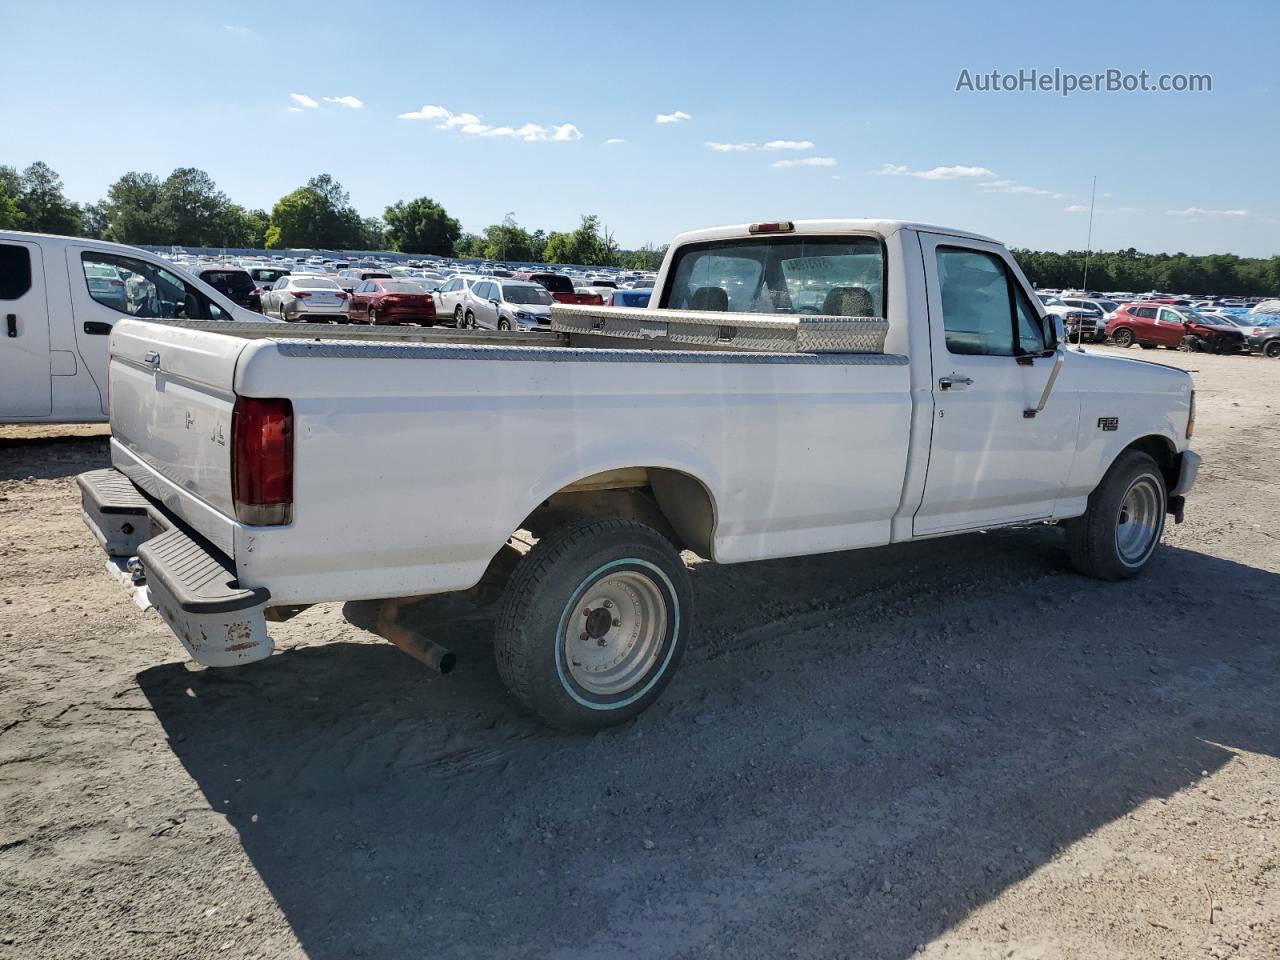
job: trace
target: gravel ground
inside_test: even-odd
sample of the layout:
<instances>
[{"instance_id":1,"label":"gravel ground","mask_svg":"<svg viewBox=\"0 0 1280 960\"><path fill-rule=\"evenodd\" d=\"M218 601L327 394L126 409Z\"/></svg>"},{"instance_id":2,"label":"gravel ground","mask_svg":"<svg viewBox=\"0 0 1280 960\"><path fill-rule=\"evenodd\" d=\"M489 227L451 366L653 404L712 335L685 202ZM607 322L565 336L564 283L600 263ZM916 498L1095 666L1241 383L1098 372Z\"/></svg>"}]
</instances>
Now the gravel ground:
<instances>
[{"instance_id":1,"label":"gravel ground","mask_svg":"<svg viewBox=\"0 0 1280 960\"><path fill-rule=\"evenodd\" d=\"M133 607L80 520L74 474L106 463L105 428L0 427L0 958L566 958L627 957L1268 958L1280 956L1280 516L1274 488L1279 469L1280 362L1162 352L1142 357L1196 370L1204 468L1187 513L1141 581L1121 585L1084 580L1066 570L1060 531L1044 527L734 568L692 564L700 626L680 672L658 705L630 726L590 737L552 735L519 713L502 689L489 647L493 613L440 597L415 609L424 629L459 653L459 669L443 679L345 620L341 605L321 605L274 629L280 652L266 662L214 677L191 668L159 617Z\"/></svg>"}]
</instances>

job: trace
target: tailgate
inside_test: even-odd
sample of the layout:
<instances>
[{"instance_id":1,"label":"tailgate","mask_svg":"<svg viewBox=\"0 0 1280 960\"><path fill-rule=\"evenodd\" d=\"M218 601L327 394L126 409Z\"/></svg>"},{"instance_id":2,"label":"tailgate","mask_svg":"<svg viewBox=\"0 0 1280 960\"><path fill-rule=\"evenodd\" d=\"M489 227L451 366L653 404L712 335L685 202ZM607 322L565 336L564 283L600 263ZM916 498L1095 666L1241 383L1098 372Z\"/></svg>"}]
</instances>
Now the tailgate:
<instances>
[{"instance_id":1,"label":"tailgate","mask_svg":"<svg viewBox=\"0 0 1280 960\"><path fill-rule=\"evenodd\" d=\"M234 375L240 352L252 341L210 331L165 326L138 321L123 321L115 326L112 336L109 375L114 464L139 486L216 543L225 539L209 529L211 508L226 518L234 517L231 484L231 419L234 402Z\"/></svg>"}]
</instances>

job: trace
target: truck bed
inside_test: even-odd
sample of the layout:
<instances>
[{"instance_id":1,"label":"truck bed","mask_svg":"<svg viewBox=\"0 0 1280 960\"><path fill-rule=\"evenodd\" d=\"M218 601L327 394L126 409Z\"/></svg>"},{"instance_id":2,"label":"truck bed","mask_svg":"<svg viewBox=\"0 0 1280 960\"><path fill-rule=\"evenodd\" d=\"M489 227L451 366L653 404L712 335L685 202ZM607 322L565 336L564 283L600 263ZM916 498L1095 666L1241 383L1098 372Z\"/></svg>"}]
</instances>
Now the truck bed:
<instances>
[{"instance_id":1,"label":"truck bed","mask_svg":"<svg viewBox=\"0 0 1280 960\"><path fill-rule=\"evenodd\" d=\"M636 340L617 347L574 347L557 334L520 335L420 328L354 328L323 325L123 321L112 338L113 464L146 493L230 560L245 587L267 586L279 604L395 596L466 589L479 580L490 560L528 515L557 491L610 471L640 469L679 475L706 493L711 513L701 553L722 562L838 550L890 541L890 521L899 504L909 444L912 403L907 358L882 354L810 354L647 349ZM288 398L294 418L294 499L290 524L254 527L236 521L231 480L232 412L238 397Z\"/></svg>"}]
</instances>

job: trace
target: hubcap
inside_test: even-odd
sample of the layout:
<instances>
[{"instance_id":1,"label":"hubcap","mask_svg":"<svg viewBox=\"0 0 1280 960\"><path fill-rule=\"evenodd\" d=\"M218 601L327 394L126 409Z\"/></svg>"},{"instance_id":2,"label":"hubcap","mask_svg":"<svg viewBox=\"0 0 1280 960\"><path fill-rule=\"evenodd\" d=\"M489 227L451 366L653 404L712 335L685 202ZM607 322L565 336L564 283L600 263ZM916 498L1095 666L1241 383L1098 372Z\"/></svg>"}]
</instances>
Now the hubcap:
<instances>
[{"instance_id":1,"label":"hubcap","mask_svg":"<svg viewBox=\"0 0 1280 960\"><path fill-rule=\"evenodd\" d=\"M574 682L592 694L610 696L625 692L644 678L657 660L667 631L667 610L663 593L655 581L639 571L623 571L603 578L590 586L570 613L561 642L569 672Z\"/></svg>"},{"instance_id":2,"label":"hubcap","mask_svg":"<svg viewBox=\"0 0 1280 960\"><path fill-rule=\"evenodd\" d=\"M1161 527L1163 506L1160 502L1160 492L1155 480L1148 476L1141 476L1134 481L1122 500L1116 527L1116 546L1120 559L1128 565L1135 566L1143 562L1153 549Z\"/></svg>"}]
</instances>

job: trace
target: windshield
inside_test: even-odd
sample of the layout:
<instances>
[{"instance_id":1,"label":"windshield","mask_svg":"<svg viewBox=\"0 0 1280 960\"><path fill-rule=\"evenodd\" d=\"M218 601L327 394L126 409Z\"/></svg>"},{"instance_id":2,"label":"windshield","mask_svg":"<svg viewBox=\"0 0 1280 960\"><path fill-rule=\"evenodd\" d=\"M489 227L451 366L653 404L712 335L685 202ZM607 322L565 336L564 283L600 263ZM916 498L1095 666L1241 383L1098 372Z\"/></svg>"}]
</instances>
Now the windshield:
<instances>
[{"instance_id":1,"label":"windshield","mask_svg":"<svg viewBox=\"0 0 1280 960\"><path fill-rule=\"evenodd\" d=\"M250 271L252 278L257 281L273 283L282 277L290 274L290 271L281 269L261 268L256 268Z\"/></svg>"},{"instance_id":2,"label":"windshield","mask_svg":"<svg viewBox=\"0 0 1280 960\"><path fill-rule=\"evenodd\" d=\"M237 270L235 271L206 271L200 276L215 289L229 295L241 295L255 289L253 281L247 272Z\"/></svg>"},{"instance_id":3,"label":"windshield","mask_svg":"<svg viewBox=\"0 0 1280 960\"><path fill-rule=\"evenodd\" d=\"M1110 313L1118 309L1119 305L1118 303L1111 301L1096 301L1096 304L1104 311Z\"/></svg>"},{"instance_id":4,"label":"windshield","mask_svg":"<svg viewBox=\"0 0 1280 960\"><path fill-rule=\"evenodd\" d=\"M567 277L549 274L541 274L533 276L533 280L540 284L549 291L556 293L573 293L573 284Z\"/></svg>"},{"instance_id":5,"label":"windshield","mask_svg":"<svg viewBox=\"0 0 1280 960\"><path fill-rule=\"evenodd\" d=\"M816 238L770 237L758 239L719 241L689 245L678 251L661 306L677 309L846 316L883 316L884 259L880 241L870 237L844 237Z\"/></svg>"},{"instance_id":6,"label":"windshield","mask_svg":"<svg viewBox=\"0 0 1280 960\"><path fill-rule=\"evenodd\" d=\"M540 286L531 284L527 285L503 285L502 289L504 301L511 303L535 305L550 305L554 300L547 291Z\"/></svg>"}]
</instances>

